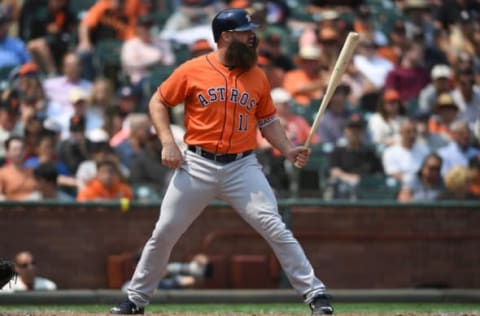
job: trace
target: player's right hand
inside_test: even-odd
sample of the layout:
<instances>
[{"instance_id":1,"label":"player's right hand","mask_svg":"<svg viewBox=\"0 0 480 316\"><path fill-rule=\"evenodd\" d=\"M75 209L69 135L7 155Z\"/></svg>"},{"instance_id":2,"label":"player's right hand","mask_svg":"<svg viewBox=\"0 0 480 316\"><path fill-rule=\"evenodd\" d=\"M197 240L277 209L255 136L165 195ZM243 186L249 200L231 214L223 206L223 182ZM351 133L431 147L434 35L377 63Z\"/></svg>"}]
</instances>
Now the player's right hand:
<instances>
[{"instance_id":1,"label":"player's right hand","mask_svg":"<svg viewBox=\"0 0 480 316\"><path fill-rule=\"evenodd\" d=\"M178 146L174 143L169 143L171 144L164 144L162 150L162 164L170 168L178 168L183 164L184 160L184 158Z\"/></svg>"}]
</instances>

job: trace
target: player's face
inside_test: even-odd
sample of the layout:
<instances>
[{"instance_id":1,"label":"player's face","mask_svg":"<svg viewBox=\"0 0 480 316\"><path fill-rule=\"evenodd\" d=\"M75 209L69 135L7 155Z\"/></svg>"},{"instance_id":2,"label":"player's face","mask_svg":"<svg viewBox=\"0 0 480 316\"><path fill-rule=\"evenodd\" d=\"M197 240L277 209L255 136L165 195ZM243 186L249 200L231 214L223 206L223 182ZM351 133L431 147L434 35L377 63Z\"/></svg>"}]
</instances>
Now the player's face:
<instances>
[{"instance_id":1,"label":"player's face","mask_svg":"<svg viewBox=\"0 0 480 316\"><path fill-rule=\"evenodd\" d=\"M226 61L229 66L242 68L247 69L257 64L257 56L256 49L258 42L256 35L253 31L242 31L240 32L235 31L229 32L228 41L228 45L225 57Z\"/></svg>"}]
</instances>

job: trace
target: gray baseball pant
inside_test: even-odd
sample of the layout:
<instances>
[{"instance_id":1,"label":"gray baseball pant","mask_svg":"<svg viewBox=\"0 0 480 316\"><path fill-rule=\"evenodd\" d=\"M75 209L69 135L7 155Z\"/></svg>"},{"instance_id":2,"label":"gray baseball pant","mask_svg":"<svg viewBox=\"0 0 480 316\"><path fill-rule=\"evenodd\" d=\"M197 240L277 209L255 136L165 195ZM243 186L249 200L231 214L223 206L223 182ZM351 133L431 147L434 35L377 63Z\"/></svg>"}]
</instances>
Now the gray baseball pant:
<instances>
[{"instance_id":1,"label":"gray baseball pant","mask_svg":"<svg viewBox=\"0 0 480 316\"><path fill-rule=\"evenodd\" d=\"M139 307L143 307L149 303L150 299L165 271L172 249L178 240L192 223L215 198L229 203L247 223L251 225L271 246L292 286L304 299L307 304L317 295L325 292L325 286L315 275L313 269L302 248L292 234L286 227L279 214L275 196L254 154L227 164L221 164L202 157L188 150L185 155L186 162L177 170L172 178L163 200L160 211L160 215L152 234L145 246L128 289L128 298Z\"/></svg>"}]
</instances>

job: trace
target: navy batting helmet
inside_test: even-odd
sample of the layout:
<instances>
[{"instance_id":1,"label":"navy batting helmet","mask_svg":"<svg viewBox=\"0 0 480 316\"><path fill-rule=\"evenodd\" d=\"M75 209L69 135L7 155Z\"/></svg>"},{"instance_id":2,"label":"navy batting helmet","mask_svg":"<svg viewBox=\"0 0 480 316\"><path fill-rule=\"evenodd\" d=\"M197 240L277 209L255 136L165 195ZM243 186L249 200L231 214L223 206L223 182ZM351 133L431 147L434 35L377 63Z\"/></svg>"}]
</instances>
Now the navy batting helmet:
<instances>
[{"instance_id":1,"label":"navy batting helmet","mask_svg":"<svg viewBox=\"0 0 480 316\"><path fill-rule=\"evenodd\" d=\"M248 14L244 9L239 9L236 8L232 9L226 9L218 13L215 17L212 22L212 29L214 37L215 42L217 42L222 32L229 31L245 31L252 30L258 27L258 25L252 22L251 18Z\"/></svg>"}]
</instances>

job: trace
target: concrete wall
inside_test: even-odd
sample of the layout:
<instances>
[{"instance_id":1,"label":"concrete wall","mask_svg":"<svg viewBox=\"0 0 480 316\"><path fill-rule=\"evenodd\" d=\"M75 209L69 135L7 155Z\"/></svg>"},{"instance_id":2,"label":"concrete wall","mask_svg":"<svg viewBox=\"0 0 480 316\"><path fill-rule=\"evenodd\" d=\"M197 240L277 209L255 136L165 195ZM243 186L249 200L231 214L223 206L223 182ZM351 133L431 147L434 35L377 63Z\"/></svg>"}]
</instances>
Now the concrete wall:
<instances>
[{"instance_id":1,"label":"concrete wall","mask_svg":"<svg viewBox=\"0 0 480 316\"><path fill-rule=\"evenodd\" d=\"M331 288L408 288L422 286L446 286L456 288L480 288L480 277L478 270L480 263L480 208L478 204L462 205L409 205L356 203L352 204L329 204L318 201L281 201L286 220L303 246L319 277ZM40 274L55 280L61 289L86 288L93 289L109 287L106 264L108 256L140 249L150 235L159 213L159 204L135 204L126 212L122 212L118 204L16 204L0 203L0 257L13 257L18 250L30 249L35 255ZM186 260L196 252L206 252L218 259L217 279L205 287L275 287L284 283L269 247L231 208L217 204L207 208L182 237L172 253L171 260Z\"/></svg>"}]
</instances>

